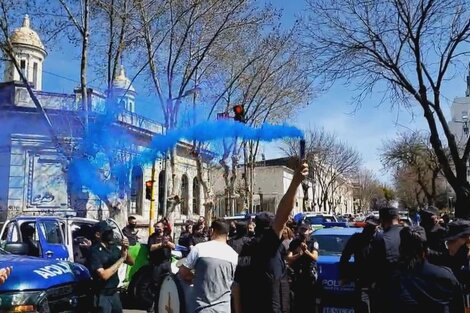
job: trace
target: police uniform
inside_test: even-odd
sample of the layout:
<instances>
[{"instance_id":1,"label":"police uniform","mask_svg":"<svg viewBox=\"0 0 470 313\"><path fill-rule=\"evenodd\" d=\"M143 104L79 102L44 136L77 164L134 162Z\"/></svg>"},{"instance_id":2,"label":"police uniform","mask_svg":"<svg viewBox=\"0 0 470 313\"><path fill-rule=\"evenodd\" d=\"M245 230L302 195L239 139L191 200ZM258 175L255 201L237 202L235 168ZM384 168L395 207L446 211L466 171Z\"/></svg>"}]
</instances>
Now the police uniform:
<instances>
[{"instance_id":1,"label":"police uniform","mask_svg":"<svg viewBox=\"0 0 470 313\"><path fill-rule=\"evenodd\" d=\"M390 312L390 305L393 300L389 295L390 282L392 278L396 273L399 256L400 236L400 232L403 228L400 224L395 224L384 230L382 233L378 233L375 237L372 243L370 259L371 257L371 269L376 278L378 301L380 304L382 312ZM379 214L381 220L387 220L395 218L398 218L398 209L391 207L385 207L380 209Z\"/></svg>"},{"instance_id":2,"label":"police uniform","mask_svg":"<svg viewBox=\"0 0 470 313\"><path fill-rule=\"evenodd\" d=\"M339 266L341 279L349 281L350 280L354 281L358 297L358 303L356 309L357 312L370 312L371 307L375 306L375 297L371 288L374 278L370 268L370 256L372 243L377 234L376 228L379 224L379 220L372 215L365 220L366 224L364 230L360 233L353 234L347 242L342 252ZM352 255L354 258L354 266L351 267L349 261Z\"/></svg>"},{"instance_id":3,"label":"police uniform","mask_svg":"<svg viewBox=\"0 0 470 313\"><path fill-rule=\"evenodd\" d=\"M122 306L117 288L119 284L119 279L117 271L107 280L102 280L99 276L97 272L100 268L107 269L117 262L121 257L121 252L117 245L113 244L106 247L103 243L97 241L90 249L89 257L90 271L94 280L93 285L93 289L95 297L95 307L102 313L122 313ZM103 221L94 226L96 231L102 233L113 228Z\"/></svg>"},{"instance_id":4,"label":"police uniform","mask_svg":"<svg viewBox=\"0 0 470 313\"><path fill-rule=\"evenodd\" d=\"M314 288L318 275L317 270L317 263L308 255L304 253L290 265L293 271L292 290L294 294L293 308L292 312L304 312L306 307L312 307L315 305ZM290 242L289 249L290 252L295 252L305 240L301 237L297 237ZM311 239L306 242L309 252L318 251L318 241Z\"/></svg>"},{"instance_id":5,"label":"police uniform","mask_svg":"<svg viewBox=\"0 0 470 313\"><path fill-rule=\"evenodd\" d=\"M286 265L282 253L284 247L281 240L270 226L274 217L272 213L262 212L255 219L256 227L255 231L257 236L244 245L240 254L234 280L240 287L240 297L243 313L279 313L290 312L290 292L288 283Z\"/></svg>"},{"instance_id":6,"label":"police uniform","mask_svg":"<svg viewBox=\"0 0 470 313\"><path fill-rule=\"evenodd\" d=\"M445 265L445 255L447 254L447 250L445 246L444 239L446 235L446 229L439 224L440 223L435 224L432 218L434 216L438 216L439 212L437 208L433 207L428 207L420 212L421 220L420 226L421 226L425 229L426 233L428 249L428 258L431 263L438 265Z\"/></svg>"},{"instance_id":7,"label":"police uniform","mask_svg":"<svg viewBox=\"0 0 470 313\"><path fill-rule=\"evenodd\" d=\"M415 256L421 256L425 249L426 235L423 227L413 227L405 230L402 239L402 244L406 246L402 252L401 261L390 282L390 293L387 295L390 300L388 310L389 312L412 313L418 312L435 313L463 312L463 299L460 285L450 269L432 264L426 260ZM418 245L418 241L425 244Z\"/></svg>"},{"instance_id":8,"label":"police uniform","mask_svg":"<svg viewBox=\"0 0 470 313\"><path fill-rule=\"evenodd\" d=\"M465 244L463 244L454 256L448 255L448 261L446 265L450 267L462 286L466 294L470 294L470 266L469 247ZM466 220L459 219L448 224L449 229L447 237L445 238L448 242L456 239L462 237L470 236L470 221Z\"/></svg>"}]
</instances>

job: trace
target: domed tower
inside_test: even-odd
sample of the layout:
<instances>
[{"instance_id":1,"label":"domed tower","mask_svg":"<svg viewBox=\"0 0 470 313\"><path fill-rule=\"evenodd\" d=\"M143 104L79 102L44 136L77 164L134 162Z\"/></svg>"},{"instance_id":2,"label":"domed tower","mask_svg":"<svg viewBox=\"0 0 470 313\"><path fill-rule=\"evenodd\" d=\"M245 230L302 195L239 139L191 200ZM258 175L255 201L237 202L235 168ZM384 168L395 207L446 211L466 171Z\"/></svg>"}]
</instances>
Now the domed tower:
<instances>
[{"instance_id":1,"label":"domed tower","mask_svg":"<svg viewBox=\"0 0 470 313\"><path fill-rule=\"evenodd\" d=\"M136 93L134 88L131 83L131 81L127 78L125 74L124 68L121 64L120 69L118 74L113 81L112 86L112 91L111 95L119 102L121 108L130 112L135 113L135 99Z\"/></svg>"},{"instance_id":2,"label":"domed tower","mask_svg":"<svg viewBox=\"0 0 470 313\"><path fill-rule=\"evenodd\" d=\"M42 69L44 60L47 55L43 44L37 33L30 27L30 20L28 15L25 15L22 26L14 30L10 37L10 41L13 48L13 52L21 70L35 90L42 90ZM20 81L20 77L18 72L12 62L8 62L5 68L4 79L6 82L11 81Z\"/></svg>"}]
</instances>

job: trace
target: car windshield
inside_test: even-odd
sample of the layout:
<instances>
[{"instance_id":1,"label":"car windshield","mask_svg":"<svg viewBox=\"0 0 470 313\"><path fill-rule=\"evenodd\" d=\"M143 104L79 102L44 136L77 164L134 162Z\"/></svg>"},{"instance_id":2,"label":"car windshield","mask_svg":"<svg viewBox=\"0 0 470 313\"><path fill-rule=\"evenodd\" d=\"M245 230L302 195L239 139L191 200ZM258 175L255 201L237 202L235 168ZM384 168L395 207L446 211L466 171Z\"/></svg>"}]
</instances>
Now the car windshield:
<instances>
[{"instance_id":1,"label":"car windshield","mask_svg":"<svg viewBox=\"0 0 470 313\"><path fill-rule=\"evenodd\" d=\"M314 239L318 242L319 248L319 255L341 255L344 247L351 236L349 235L335 235L331 234L327 235L322 235L313 235Z\"/></svg>"},{"instance_id":2,"label":"car windshield","mask_svg":"<svg viewBox=\"0 0 470 313\"><path fill-rule=\"evenodd\" d=\"M335 217L325 216L307 216L305 219L306 222L312 225L313 224L321 224L325 223L336 222L334 218Z\"/></svg>"}]
</instances>

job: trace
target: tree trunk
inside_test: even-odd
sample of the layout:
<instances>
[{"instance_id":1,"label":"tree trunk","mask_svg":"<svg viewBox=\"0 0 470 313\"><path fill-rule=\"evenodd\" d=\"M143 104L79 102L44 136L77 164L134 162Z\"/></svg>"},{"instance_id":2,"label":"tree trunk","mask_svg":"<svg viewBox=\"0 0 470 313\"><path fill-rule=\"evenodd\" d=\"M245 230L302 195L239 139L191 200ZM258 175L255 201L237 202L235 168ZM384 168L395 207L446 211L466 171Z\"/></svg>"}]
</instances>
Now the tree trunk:
<instances>
[{"instance_id":1,"label":"tree trunk","mask_svg":"<svg viewBox=\"0 0 470 313\"><path fill-rule=\"evenodd\" d=\"M465 178L458 187L453 187L454 190L456 195L455 208L455 216L459 218L463 218L468 219L470 218L470 209L469 211L470 205L470 187L468 183Z\"/></svg>"},{"instance_id":2,"label":"tree trunk","mask_svg":"<svg viewBox=\"0 0 470 313\"><path fill-rule=\"evenodd\" d=\"M80 78L81 88L82 104L82 108L84 111L84 118L85 134L87 134L89 129L89 115L88 108L89 110L87 91L87 59L88 55L89 35L88 23L89 21L89 1L85 0L84 3L84 9L83 7L84 12L83 16L84 20L82 39L82 48L81 59Z\"/></svg>"}]
</instances>

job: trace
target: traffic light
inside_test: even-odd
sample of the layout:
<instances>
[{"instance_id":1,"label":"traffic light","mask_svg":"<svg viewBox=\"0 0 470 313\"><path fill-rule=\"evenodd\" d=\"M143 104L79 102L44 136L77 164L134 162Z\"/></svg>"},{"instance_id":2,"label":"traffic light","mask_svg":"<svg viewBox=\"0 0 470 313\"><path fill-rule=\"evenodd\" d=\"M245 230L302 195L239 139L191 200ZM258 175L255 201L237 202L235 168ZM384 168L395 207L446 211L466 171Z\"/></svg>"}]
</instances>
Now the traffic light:
<instances>
[{"instance_id":1,"label":"traffic light","mask_svg":"<svg viewBox=\"0 0 470 313\"><path fill-rule=\"evenodd\" d=\"M145 182L145 186L146 188L145 192L146 196L145 196L147 200L148 200L152 201L153 199L152 194L153 196L153 181L151 180L149 180Z\"/></svg>"},{"instance_id":2,"label":"traffic light","mask_svg":"<svg viewBox=\"0 0 470 313\"><path fill-rule=\"evenodd\" d=\"M245 115L244 107L241 105L235 105L233 108L234 114L235 112L234 120L242 123L246 123L245 118L244 113Z\"/></svg>"}]
</instances>

